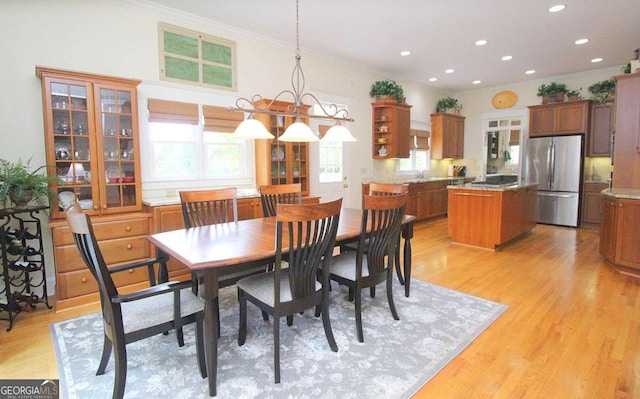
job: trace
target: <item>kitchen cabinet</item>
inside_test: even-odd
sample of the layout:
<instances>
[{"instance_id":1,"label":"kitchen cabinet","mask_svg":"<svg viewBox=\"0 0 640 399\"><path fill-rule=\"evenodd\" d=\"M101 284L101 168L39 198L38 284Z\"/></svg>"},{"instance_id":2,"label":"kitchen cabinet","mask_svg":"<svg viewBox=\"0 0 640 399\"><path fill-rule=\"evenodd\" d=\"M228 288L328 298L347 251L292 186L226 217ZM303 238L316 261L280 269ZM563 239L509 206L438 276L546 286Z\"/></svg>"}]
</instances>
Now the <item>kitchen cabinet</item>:
<instances>
[{"instance_id":1,"label":"kitchen cabinet","mask_svg":"<svg viewBox=\"0 0 640 399\"><path fill-rule=\"evenodd\" d=\"M431 114L431 159L442 159L447 158L460 159L464 157L464 123L465 117L458 115L443 113Z\"/></svg>"},{"instance_id":2,"label":"kitchen cabinet","mask_svg":"<svg viewBox=\"0 0 640 399\"><path fill-rule=\"evenodd\" d=\"M302 195L308 195L310 186L309 165L309 142L283 142L278 139L285 131L288 126L295 122L295 117L279 115L255 114L255 118L263 123L267 129L276 137L272 140L255 139L256 165L256 182L258 186L262 185L285 184L300 183ZM280 101L271 102L271 100L264 99L258 102L258 106L264 108L270 105L269 109L273 111L286 112L292 108L292 103ZM304 107L302 111L307 112L308 107ZM303 117L302 122L307 123L307 119Z\"/></svg>"},{"instance_id":3,"label":"kitchen cabinet","mask_svg":"<svg viewBox=\"0 0 640 399\"><path fill-rule=\"evenodd\" d=\"M615 111L614 103L612 101L603 103L592 103L590 107L591 119L591 123L589 131L586 137L586 156L591 157L611 157L611 135L613 135Z\"/></svg>"},{"instance_id":4,"label":"kitchen cabinet","mask_svg":"<svg viewBox=\"0 0 640 399\"><path fill-rule=\"evenodd\" d=\"M152 216L151 234L185 228L183 218L181 204L175 204L158 206L144 205L144 211ZM244 220L263 217L263 212L260 197L238 198L238 220ZM174 258L170 258L167 265L170 280L186 280L191 278L190 270ZM305 196L301 201L306 204L313 203L319 203L320 198L315 196Z\"/></svg>"},{"instance_id":5,"label":"kitchen cabinet","mask_svg":"<svg viewBox=\"0 0 640 399\"><path fill-rule=\"evenodd\" d=\"M150 215L142 213L137 101L137 80L36 67L36 74L42 82L44 127L46 157L50 174L56 174L60 179L50 187L58 193L58 203L54 203L50 211L56 281L56 307L60 309L99 301L98 286L80 257L64 217L64 207L77 201L84 212L90 214L98 242L109 266L149 259L151 247L145 237L149 233ZM114 279L120 292L128 292L149 285L145 270L117 273Z\"/></svg>"},{"instance_id":6,"label":"kitchen cabinet","mask_svg":"<svg viewBox=\"0 0 640 399\"><path fill-rule=\"evenodd\" d=\"M410 105L393 102L377 102L372 104L372 156L374 159L407 158L410 156Z\"/></svg>"},{"instance_id":7,"label":"kitchen cabinet","mask_svg":"<svg viewBox=\"0 0 640 399\"><path fill-rule=\"evenodd\" d=\"M600 225L602 209L602 196L601 192L608 187L607 183L588 182L584 184L583 196L582 201L583 201L582 208L582 226L598 226Z\"/></svg>"},{"instance_id":8,"label":"kitchen cabinet","mask_svg":"<svg viewBox=\"0 0 640 399\"><path fill-rule=\"evenodd\" d=\"M590 100L577 101L529 106L529 137L561 135L582 134L588 133L589 127L589 112Z\"/></svg>"},{"instance_id":9,"label":"kitchen cabinet","mask_svg":"<svg viewBox=\"0 0 640 399\"><path fill-rule=\"evenodd\" d=\"M447 215L447 202L448 198L447 187L450 183L447 179L446 181L436 181L430 182L410 183L409 186L406 213L416 216L418 221Z\"/></svg>"},{"instance_id":10,"label":"kitchen cabinet","mask_svg":"<svg viewBox=\"0 0 640 399\"><path fill-rule=\"evenodd\" d=\"M640 73L616 76L615 124L616 122L614 151L612 155L613 165L613 175L612 188L640 188Z\"/></svg>"},{"instance_id":11,"label":"kitchen cabinet","mask_svg":"<svg viewBox=\"0 0 640 399\"><path fill-rule=\"evenodd\" d=\"M448 233L454 243L459 243L491 249L495 249L527 233L536 226L536 216L537 190L536 185L525 185L507 189L492 189L453 187L448 188Z\"/></svg>"},{"instance_id":12,"label":"kitchen cabinet","mask_svg":"<svg viewBox=\"0 0 640 399\"><path fill-rule=\"evenodd\" d=\"M624 198L618 198L605 195L602 204L602 222L600 228L600 252L610 264L611 264L620 272L636 276L640 276L640 237L640 203L640 199Z\"/></svg>"}]
</instances>

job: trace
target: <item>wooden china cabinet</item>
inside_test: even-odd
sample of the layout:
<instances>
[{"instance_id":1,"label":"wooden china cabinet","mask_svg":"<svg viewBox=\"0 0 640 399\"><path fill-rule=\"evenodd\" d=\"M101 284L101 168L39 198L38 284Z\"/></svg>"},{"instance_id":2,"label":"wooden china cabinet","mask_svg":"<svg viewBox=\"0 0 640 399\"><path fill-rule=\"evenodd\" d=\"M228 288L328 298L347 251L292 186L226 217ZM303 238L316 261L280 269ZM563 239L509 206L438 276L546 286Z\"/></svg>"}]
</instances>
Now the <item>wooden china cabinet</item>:
<instances>
[{"instance_id":1,"label":"wooden china cabinet","mask_svg":"<svg viewBox=\"0 0 640 399\"><path fill-rule=\"evenodd\" d=\"M258 139L255 144L256 158L256 180L257 186L263 185L301 183L302 196L307 196L309 192L309 142L285 142L278 140L288 126L295 122L295 118L290 116L256 114L255 118L263 123L267 129L276 137L271 140ZM270 107L271 111L286 112L294 105L290 102L276 101ZM257 105L266 107L272 100L264 99ZM305 118L302 122L307 123L309 119ZM304 112L306 113L308 109L305 105Z\"/></svg>"},{"instance_id":2,"label":"wooden china cabinet","mask_svg":"<svg viewBox=\"0 0 640 399\"><path fill-rule=\"evenodd\" d=\"M76 201L86 213L91 215L94 229L107 263L111 266L121 263L145 259L150 256L150 246L145 237L150 231L150 214L142 213L137 103L137 80L37 67L35 72L42 82L46 154L50 174L56 174L60 181L51 187L58 193L58 203L53 204L50 211L56 271L57 308L64 308L99 301L96 284L80 257L66 222L63 208ZM119 273L115 282L125 291L136 288L146 280L145 272Z\"/></svg>"},{"instance_id":3,"label":"wooden china cabinet","mask_svg":"<svg viewBox=\"0 0 640 399\"><path fill-rule=\"evenodd\" d=\"M377 159L400 158L408 158L410 155L411 144L410 139L410 105L394 102L381 101L381 102L372 103L372 124L373 128L372 137L372 158Z\"/></svg>"}]
</instances>

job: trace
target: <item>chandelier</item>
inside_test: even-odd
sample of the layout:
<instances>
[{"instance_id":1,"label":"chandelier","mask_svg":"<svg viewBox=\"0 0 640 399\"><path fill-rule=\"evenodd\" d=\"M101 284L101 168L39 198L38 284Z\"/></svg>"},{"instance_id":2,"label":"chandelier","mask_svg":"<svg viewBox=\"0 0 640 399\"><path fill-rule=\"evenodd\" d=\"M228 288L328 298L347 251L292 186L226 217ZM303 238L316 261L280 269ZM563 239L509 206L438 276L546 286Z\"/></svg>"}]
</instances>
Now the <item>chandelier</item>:
<instances>
[{"instance_id":1,"label":"chandelier","mask_svg":"<svg viewBox=\"0 0 640 399\"><path fill-rule=\"evenodd\" d=\"M230 111L248 112L249 116L237 127L234 133L234 137L257 139L273 139L274 137L261 122L255 119L255 114L263 114L294 117L294 121L277 140L281 141L302 142L318 141L318 137L307 124L303 123L303 119L319 119L332 121L334 124L323 137L322 141L356 141L347 128L341 125L345 122L353 122L345 108L341 108L334 104L323 106L318 98L312 94L304 91L305 87L305 76L301 66L301 53L299 43L299 31L298 0L296 0L296 39L295 66L291 76L292 90L283 90L268 102L263 100L263 97L257 94L250 98L242 97L238 98L234 107L228 107ZM293 96L293 101L285 111L271 111L272 104L285 95ZM314 108L322 112L317 114L307 114L306 110L308 107L303 103L305 99L312 100L315 104Z\"/></svg>"}]
</instances>

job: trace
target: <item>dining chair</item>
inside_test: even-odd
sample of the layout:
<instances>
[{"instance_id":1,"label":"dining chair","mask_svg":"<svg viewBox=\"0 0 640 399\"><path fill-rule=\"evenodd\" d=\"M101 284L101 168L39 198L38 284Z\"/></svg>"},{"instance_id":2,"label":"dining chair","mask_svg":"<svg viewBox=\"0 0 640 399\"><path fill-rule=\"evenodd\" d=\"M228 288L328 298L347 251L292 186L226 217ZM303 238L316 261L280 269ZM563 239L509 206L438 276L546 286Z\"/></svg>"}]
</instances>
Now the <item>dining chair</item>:
<instances>
[{"instance_id":1,"label":"dining chair","mask_svg":"<svg viewBox=\"0 0 640 399\"><path fill-rule=\"evenodd\" d=\"M291 184L267 185L261 185L260 190L261 200L263 212L263 216L266 217L275 216L277 204L281 203L290 204L301 204L302 200L301 183L293 183Z\"/></svg>"},{"instance_id":2,"label":"dining chair","mask_svg":"<svg viewBox=\"0 0 640 399\"><path fill-rule=\"evenodd\" d=\"M408 192L408 184L382 183L369 183L369 195L378 195L380 196L397 195L403 194ZM405 279L402 274L400 258L400 237L399 235L395 251L395 269L398 280L401 285L405 285ZM341 250L357 250L358 243L357 241L344 244ZM371 297L375 297L375 286L370 288Z\"/></svg>"},{"instance_id":3,"label":"dining chair","mask_svg":"<svg viewBox=\"0 0 640 399\"><path fill-rule=\"evenodd\" d=\"M235 222L238 222L237 197L237 188L226 188L224 189L216 189L192 191L179 191L184 222L186 229L201 226ZM239 272L225 272L219 276L219 287L221 288L233 285L242 278L251 275L259 273L263 273L267 271L268 264L257 264L253 267ZM215 311L218 316L218 335L220 335L219 310L219 305L217 297L215 303ZM196 284L195 292L201 291L197 283ZM268 319L268 315L264 314L265 321Z\"/></svg>"},{"instance_id":4,"label":"dining chair","mask_svg":"<svg viewBox=\"0 0 640 399\"><path fill-rule=\"evenodd\" d=\"M332 253L336 238L342 198L331 202L318 204L277 204L276 239L276 260L274 270L266 274L251 276L237 282L240 310L240 320L238 342L240 346L245 344L247 329L247 301L251 302L263 311L273 316L275 384L280 382L280 318L286 315L287 325L291 326L293 322L293 315L315 307L315 317L321 314L325 335L332 351L337 352L338 348L331 329L329 314L329 276L332 259ZM288 267L284 268L281 261L286 252L289 257Z\"/></svg>"},{"instance_id":5,"label":"dining chair","mask_svg":"<svg viewBox=\"0 0 640 399\"><path fill-rule=\"evenodd\" d=\"M393 299L392 289L393 269L395 249L398 244L401 225L406 205L407 193L389 196L382 196L364 195L363 200L363 211L361 225L361 232L356 251L351 251L339 254L333 258L330 275L330 279L349 287L349 299L354 298L355 306L355 313L358 341L364 342L361 311L362 303L361 292L363 288L372 287L385 281L387 298L391 312L395 320L399 320Z\"/></svg>"},{"instance_id":6,"label":"dining chair","mask_svg":"<svg viewBox=\"0 0 640 399\"><path fill-rule=\"evenodd\" d=\"M126 345L155 335L166 333L171 330L176 330L178 345L184 347L183 326L196 322L196 345L198 364L203 378L207 377L204 355L203 329L204 303L191 292L192 282L168 282L156 284L154 265L158 263L166 263L167 259L161 258L112 267L108 267L96 240L90 217L82 212L77 203L66 210L66 217L76 245L85 264L98 284L104 328L104 339L102 355L96 375L103 375L113 350L115 361L115 375L112 398L123 398L125 389L127 369L127 354ZM119 293L112 279L113 274L132 270L141 267L147 267L150 287L135 292L124 294Z\"/></svg>"}]
</instances>

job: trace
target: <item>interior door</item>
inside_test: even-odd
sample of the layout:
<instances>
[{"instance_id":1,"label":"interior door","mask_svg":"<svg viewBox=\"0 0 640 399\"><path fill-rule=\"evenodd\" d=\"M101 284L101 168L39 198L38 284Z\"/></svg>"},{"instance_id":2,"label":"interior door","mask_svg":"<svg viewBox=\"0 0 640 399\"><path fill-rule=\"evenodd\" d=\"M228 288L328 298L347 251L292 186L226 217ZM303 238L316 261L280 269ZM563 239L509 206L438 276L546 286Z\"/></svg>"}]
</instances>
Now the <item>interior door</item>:
<instances>
[{"instance_id":1,"label":"interior door","mask_svg":"<svg viewBox=\"0 0 640 399\"><path fill-rule=\"evenodd\" d=\"M345 155L345 146L351 143L334 143L312 142L310 146L310 181L311 185L310 190L310 195L320 196L320 202L328 202L342 197L344 206L349 203L348 199L349 187L350 182L346 173L349 169ZM309 125L316 134L329 128L333 125L326 121L316 120L310 120ZM335 160L328 165L325 158L321 161L320 151L327 151L333 154L339 154ZM339 146L342 151L337 151ZM330 172L326 173L328 168Z\"/></svg>"}]
</instances>

